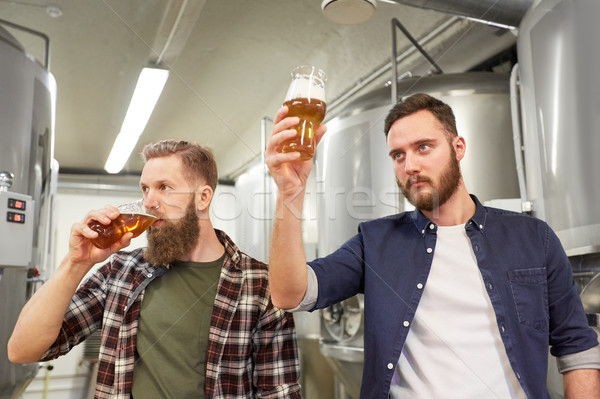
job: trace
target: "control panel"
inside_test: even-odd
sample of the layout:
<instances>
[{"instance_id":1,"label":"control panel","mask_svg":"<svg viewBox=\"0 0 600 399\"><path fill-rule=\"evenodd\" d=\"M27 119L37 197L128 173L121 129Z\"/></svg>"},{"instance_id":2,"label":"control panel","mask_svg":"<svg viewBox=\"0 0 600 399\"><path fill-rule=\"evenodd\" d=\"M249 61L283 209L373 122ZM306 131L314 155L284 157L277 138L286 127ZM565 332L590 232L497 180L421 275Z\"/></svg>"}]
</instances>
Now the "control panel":
<instances>
[{"instance_id":1,"label":"control panel","mask_svg":"<svg viewBox=\"0 0 600 399\"><path fill-rule=\"evenodd\" d=\"M0 266L28 266L32 259L34 202L30 196L5 190L0 190Z\"/></svg>"}]
</instances>

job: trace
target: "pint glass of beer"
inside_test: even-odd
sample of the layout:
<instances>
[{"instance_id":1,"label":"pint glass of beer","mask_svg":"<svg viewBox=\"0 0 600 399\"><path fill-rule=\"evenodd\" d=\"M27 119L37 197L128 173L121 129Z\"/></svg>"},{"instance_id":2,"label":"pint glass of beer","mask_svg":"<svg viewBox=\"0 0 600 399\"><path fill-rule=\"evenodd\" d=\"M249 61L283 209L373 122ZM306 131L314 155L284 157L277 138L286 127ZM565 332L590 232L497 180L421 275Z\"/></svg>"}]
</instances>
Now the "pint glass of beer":
<instances>
[{"instance_id":1,"label":"pint glass of beer","mask_svg":"<svg viewBox=\"0 0 600 399\"><path fill-rule=\"evenodd\" d=\"M324 71L318 68L311 66L300 66L293 69L291 74L292 78L284 103L289 109L288 116L296 116L300 118L300 123L296 127L297 133L295 137L285 142L282 147L282 152L297 152L301 153L300 160L306 160L311 159L314 155L316 145L314 129L323 121L326 113L325 90L326 75Z\"/></svg>"},{"instance_id":2,"label":"pint glass of beer","mask_svg":"<svg viewBox=\"0 0 600 399\"><path fill-rule=\"evenodd\" d=\"M153 223L158 219L147 213L142 200L137 201L117 206L121 214L109 224L105 225L97 221L92 221L87 225L93 230L98 232L98 237L92 240L93 245L101 249L109 248L113 244L120 240L126 233L133 232L133 237L137 237L149 227Z\"/></svg>"}]
</instances>

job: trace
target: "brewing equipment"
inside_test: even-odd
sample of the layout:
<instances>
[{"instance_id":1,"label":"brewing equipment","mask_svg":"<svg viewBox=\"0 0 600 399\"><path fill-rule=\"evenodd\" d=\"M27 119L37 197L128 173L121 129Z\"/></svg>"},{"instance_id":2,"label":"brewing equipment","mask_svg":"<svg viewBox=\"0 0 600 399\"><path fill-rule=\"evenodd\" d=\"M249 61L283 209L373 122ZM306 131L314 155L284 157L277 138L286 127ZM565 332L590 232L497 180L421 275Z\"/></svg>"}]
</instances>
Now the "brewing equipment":
<instances>
[{"instance_id":1,"label":"brewing equipment","mask_svg":"<svg viewBox=\"0 0 600 399\"><path fill-rule=\"evenodd\" d=\"M22 365L10 363L7 358L6 344L22 307L35 290L36 284L52 271L52 250L50 228L52 224L52 201L55 190L57 167L53 157L53 121L56 86L54 79L47 69L48 56L43 66L33 59L20 44L1 24L8 25L12 28L21 28L10 23L0 22L0 120L0 135L2 142L0 150L0 235L2 242L0 246L0 399L18 397L37 372L38 364ZM34 33L24 27L25 32Z\"/></svg>"},{"instance_id":2,"label":"brewing equipment","mask_svg":"<svg viewBox=\"0 0 600 399\"><path fill-rule=\"evenodd\" d=\"M527 12L519 28L518 53L528 198L534 203L533 213L550 224L556 232L569 256L600 252L600 185L596 184L600 163L597 152L600 147L600 121L597 116L597 110L600 105L600 82L597 73L600 63L600 54L594 50L600 29L595 18L600 14L600 2L593 0L544 0Z\"/></svg>"},{"instance_id":3,"label":"brewing equipment","mask_svg":"<svg viewBox=\"0 0 600 399\"><path fill-rule=\"evenodd\" d=\"M519 84L525 169L525 197L532 205L532 214L547 221L556 232L570 258L575 278L582 290L581 297L591 326L597 327L599 309L597 299L600 295L599 273L600 269L600 187L597 183L600 165L596 152L600 145L600 119L596 116L600 103L600 81L597 74L600 63L600 53L593 51L600 29L594 17L600 14L600 2L593 0L541 0L529 9L520 24L517 44L518 68L514 73ZM556 398L562 397L562 378L553 367L549 367L549 386L556 386Z\"/></svg>"}]
</instances>

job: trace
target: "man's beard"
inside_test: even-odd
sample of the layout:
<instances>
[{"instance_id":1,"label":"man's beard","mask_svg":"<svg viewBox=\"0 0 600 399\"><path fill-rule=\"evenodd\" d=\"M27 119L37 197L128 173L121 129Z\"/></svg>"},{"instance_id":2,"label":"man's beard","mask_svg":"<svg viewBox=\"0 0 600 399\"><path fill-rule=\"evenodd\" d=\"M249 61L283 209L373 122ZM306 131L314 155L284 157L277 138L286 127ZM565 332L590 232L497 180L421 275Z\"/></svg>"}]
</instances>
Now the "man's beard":
<instances>
[{"instance_id":1,"label":"man's beard","mask_svg":"<svg viewBox=\"0 0 600 399\"><path fill-rule=\"evenodd\" d=\"M455 192L459 184L461 177L460 167L456 158L454 149L452 148L451 158L439 179L439 187L435 187L430 178L426 177L418 176L411 183L410 178L405 185L401 184L396 178L396 181L403 194L413 206L420 210L431 211L443 205ZM418 182L427 182L432 186L433 192L426 194L417 192L413 195L410 190L410 185Z\"/></svg>"},{"instance_id":2,"label":"man's beard","mask_svg":"<svg viewBox=\"0 0 600 399\"><path fill-rule=\"evenodd\" d=\"M175 222L166 219L163 226L157 227L150 226L147 233L148 246L145 251L144 258L152 264L157 266L170 264L177 260L180 260L190 252L196 244L200 234L199 219L196 213L195 206L195 197L193 197L187 207L184 217Z\"/></svg>"}]
</instances>

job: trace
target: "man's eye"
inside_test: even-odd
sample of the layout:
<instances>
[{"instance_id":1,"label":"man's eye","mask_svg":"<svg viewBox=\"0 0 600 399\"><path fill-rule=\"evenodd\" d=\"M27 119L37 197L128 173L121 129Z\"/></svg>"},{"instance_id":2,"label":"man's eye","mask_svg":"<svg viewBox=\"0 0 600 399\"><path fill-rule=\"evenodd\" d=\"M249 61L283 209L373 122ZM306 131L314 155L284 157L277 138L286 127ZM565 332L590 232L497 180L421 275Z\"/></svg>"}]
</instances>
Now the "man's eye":
<instances>
[{"instance_id":1,"label":"man's eye","mask_svg":"<svg viewBox=\"0 0 600 399\"><path fill-rule=\"evenodd\" d=\"M423 144L424 145L420 145L419 149L421 150L419 151L425 151L429 149L430 148L429 145Z\"/></svg>"}]
</instances>

